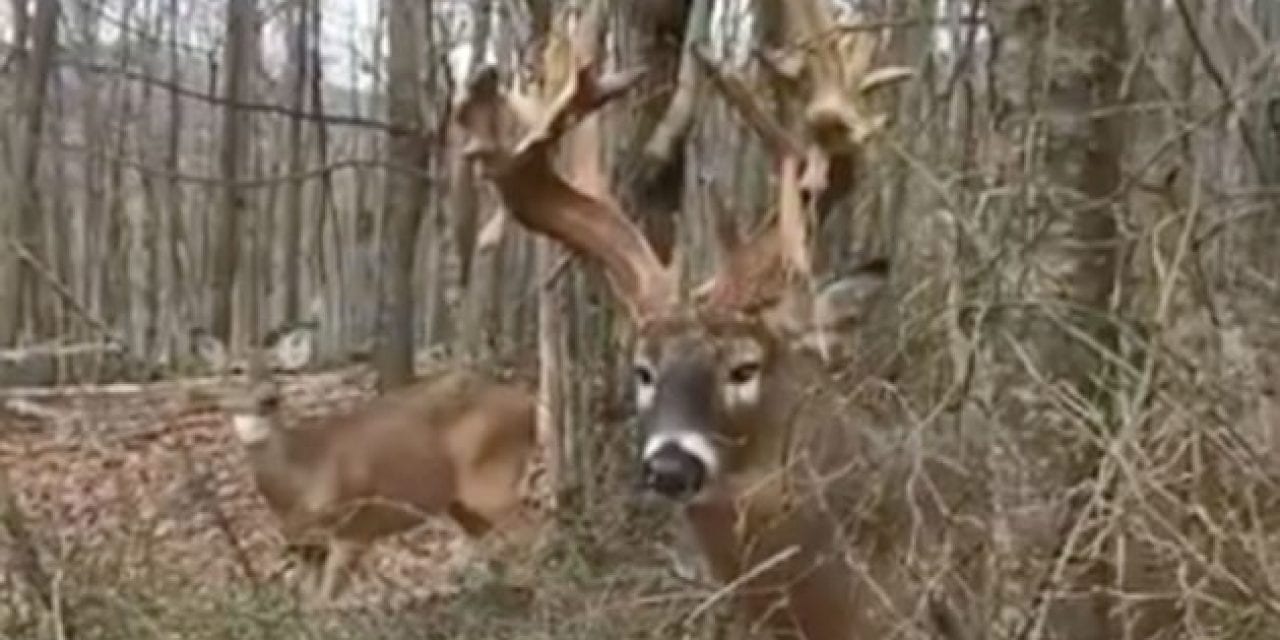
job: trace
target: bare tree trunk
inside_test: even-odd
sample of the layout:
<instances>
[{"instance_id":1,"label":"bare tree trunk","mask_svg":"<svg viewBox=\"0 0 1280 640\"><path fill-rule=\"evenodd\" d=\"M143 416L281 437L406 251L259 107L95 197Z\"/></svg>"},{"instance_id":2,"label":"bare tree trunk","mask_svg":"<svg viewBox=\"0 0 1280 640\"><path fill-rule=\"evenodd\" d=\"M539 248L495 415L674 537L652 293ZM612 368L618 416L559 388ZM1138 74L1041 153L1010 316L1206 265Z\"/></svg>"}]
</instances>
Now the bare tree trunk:
<instances>
[{"instance_id":1,"label":"bare tree trunk","mask_svg":"<svg viewBox=\"0 0 1280 640\"><path fill-rule=\"evenodd\" d=\"M485 298L483 293L485 282L478 287L471 286L476 280L473 270L476 258L478 226L480 218L480 188L471 165L454 144L448 151L450 169L450 203L453 238L460 271L460 293L458 338L462 344L462 351L471 357L480 357L484 346L483 341L482 303ZM482 62L489 42L493 18L492 11L492 0L473 0L470 8L473 18L474 30L470 41L471 53L466 73L473 73ZM485 266L491 266L491 259Z\"/></svg>"},{"instance_id":2,"label":"bare tree trunk","mask_svg":"<svg viewBox=\"0 0 1280 640\"><path fill-rule=\"evenodd\" d=\"M302 112L305 106L309 53L307 40L309 31L307 18L312 14L309 0L304 0L297 5L291 36L290 49L291 72L290 95L293 114L288 123L286 146L288 153L288 171L292 177L286 187L282 235L283 243L283 319L292 320L299 316L300 290L301 235L303 214L303 199L305 180L300 176L305 164Z\"/></svg>"},{"instance_id":3,"label":"bare tree trunk","mask_svg":"<svg viewBox=\"0 0 1280 640\"><path fill-rule=\"evenodd\" d=\"M100 279L98 288L101 293L101 319L118 332L128 326L131 291L129 274L128 213L125 204L124 166L118 159L124 157L127 142L126 127L121 125L102 138L103 150L110 156L106 162L102 227L103 231L95 240L100 243L101 266L95 270ZM110 122L112 111L122 124L129 120L131 97L127 86L117 83L111 92L110 109L101 122ZM122 47L120 65L124 67L128 47Z\"/></svg>"},{"instance_id":4,"label":"bare tree trunk","mask_svg":"<svg viewBox=\"0 0 1280 640\"><path fill-rule=\"evenodd\" d=\"M61 6L59 0L40 0L36 5L36 12L32 25L32 53L21 83L19 106L20 121L15 136L11 199L6 217L0 220L0 235L17 240L36 260L42 260L45 253L41 239L40 195L37 182L48 87L58 22ZM35 316L40 313L40 300L36 271L32 266L19 261L17 252L6 246L0 257L0 345L13 345L25 330L43 334L52 329L52 323L39 322ZM25 11L18 11L18 25L25 25Z\"/></svg>"},{"instance_id":5,"label":"bare tree trunk","mask_svg":"<svg viewBox=\"0 0 1280 640\"><path fill-rule=\"evenodd\" d=\"M191 322L190 311L195 299L187 293L187 287L191 282L191 247L186 231L186 220L184 216L182 186L178 179L182 166L180 154L184 121L182 102L177 92L169 92L166 144L163 165L169 174L166 192L166 204L168 215L168 256L170 264L170 294L167 298L171 319L181 322ZM170 82L178 86L183 77L178 46L179 0L169 0L169 32L170 42L168 54ZM184 349L187 342L181 341L175 348ZM186 334L180 331L178 335Z\"/></svg>"},{"instance_id":6,"label":"bare tree trunk","mask_svg":"<svg viewBox=\"0 0 1280 640\"><path fill-rule=\"evenodd\" d=\"M136 344L137 352L145 354L150 360L158 356L164 297L164 277L163 244L164 206L156 174L149 172L141 172L139 179L146 206L137 214L141 217L141 246L144 256L141 277L143 289L141 298L142 316L141 339ZM143 90L140 106L144 113L158 112L160 106L152 85L148 84ZM160 56L145 56L145 62L149 75L154 75ZM146 135L154 130L149 121L139 125ZM154 152L152 145L148 144L143 156L150 158ZM71 235L63 233L63 238Z\"/></svg>"},{"instance_id":7,"label":"bare tree trunk","mask_svg":"<svg viewBox=\"0 0 1280 640\"><path fill-rule=\"evenodd\" d=\"M1126 139L1119 103L1126 39L1124 3L1111 0L1028 0L998 4L991 12L1000 47L995 69L1000 109L995 125L1008 147L1002 166L1017 192L1009 198L1007 215L1020 237L1003 240L1034 248L1035 256L1021 267L1027 272L1025 297L1032 301L1013 329L1030 352L1030 360L1008 354L1024 380L1032 378L1071 388L1077 396L1107 414L1105 351L1115 351L1115 328L1108 316L1118 268L1117 214L1113 203L1121 178L1121 161ZM1062 638L1122 638L1110 589L1115 587L1115 569L1101 553L1080 562L1069 583L1094 596L1063 603L1048 624L1071 630ZM1038 461L1036 485L1053 493L1094 473L1102 455L1090 440L1079 441L1065 431L1028 429L1022 446ZM1043 422L1044 411L1063 412L1063 407L1046 407L1044 393L1030 390L1029 401L1016 409L1016 423L1027 426Z\"/></svg>"},{"instance_id":8,"label":"bare tree trunk","mask_svg":"<svg viewBox=\"0 0 1280 640\"><path fill-rule=\"evenodd\" d=\"M251 69L250 34L256 15L255 0L228 0L223 65L224 81L223 95L229 103L223 109L222 142L219 159L220 172L225 184L221 185L219 214L215 229L210 281L213 296L210 329L216 338L230 344L236 276L240 258L241 218L247 203L239 182L245 174L248 152L247 135L248 117L238 105L247 101Z\"/></svg>"},{"instance_id":9,"label":"bare tree trunk","mask_svg":"<svg viewBox=\"0 0 1280 640\"><path fill-rule=\"evenodd\" d=\"M425 201L429 208L427 222L424 229L425 252L421 274L429 280L421 289L426 295L423 311L425 343L432 347L452 344L454 334L450 301L455 285L462 280L457 275L460 262L453 259L457 256L450 249L450 226L448 218L447 198L430 198ZM438 23L429 3L422 30L425 38L425 51L423 56L432 62L423 75L422 103L431 103L430 113L433 122L438 124L431 134L436 143L432 144L427 166L433 179L450 177L443 173L450 168L450 149L442 141L446 139L451 107L453 103L451 76L440 62L443 42L437 33Z\"/></svg>"},{"instance_id":10,"label":"bare tree trunk","mask_svg":"<svg viewBox=\"0 0 1280 640\"><path fill-rule=\"evenodd\" d=\"M1260 186L1273 188L1280 184L1280 72L1276 71L1274 65L1269 65L1270 73L1262 81L1263 90L1258 93L1267 98L1251 109L1251 118L1254 124L1253 130L1245 132L1255 140L1258 151L1258 177ZM1265 216L1243 226L1241 232L1248 237L1248 247L1252 256L1252 262L1264 273L1273 278L1280 274L1280 257L1274 249L1280 239L1280 225L1276 224L1274 216ZM1260 33L1273 48L1280 41L1280 3L1270 2L1255 2L1252 7L1255 21Z\"/></svg>"},{"instance_id":11,"label":"bare tree trunk","mask_svg":"<svg viewBox=\"0 0 1280 640\"><path fill-rule=\"evenodd\" d=\"M565 336L568 325L564 317L566 300L564 287L559 284L544 287L546 277L551 274L560 251L549 239L537 238L534 242L537 290L537 335L539 374L537 430L547 458L548 481L553 490L553 499L558 501L565 488L563 470L566 451L572 451L572 444L567 441L567 434L572 433L572 426L565 424ZM572 150L570 180L596 177L582 174L592 168L583 141L589 126L593 131L596 124L584 122L571 136L576 141ZM535 27L534 39L544 43L544 50L549 50L550 43L546 41L552 27L549 2L528 0ZM551 90L564 80L566 69L558 69L543 77L544 89Z\"/></svg>"},{"instance_id":12,"label":"bare tree trunk","mask_svg":"<svg viewBox=\"0 0 1280 640\"><path fill-rule=\"evenodd\" d=\"M475 180L474 167L459 158L459 165L452 176L455 180L455 194L458 200L455 204L455 237L459 245L458 250L474 253L464 268L466 295L462 318L461 337L465 351L470 357L481 358L491 351L502 332L504 309L502 298L504 269L515 244L512 240L516 235L507 231L503 212L492 201L482 183ZM498 38L494 43L498 61L510 60L514 44L511 38ZM496 12L488 18L496 22L492 31L499 34L514 27L505 12ZM477 29L473 44L480 43L481 29ZM473 63L481 59L475 56ZM487 38L482 45L487 46Z\"/></svg>"},{"instance_id":13,"label":"bare tree trunk","mask_svg":"<svg viewBox=\"0 0 1280 640\"><path fill-rule=\"evenodd\" d=\"M997 61L1002 96L1010 110L997 126L1016 142L1028 142L1029 126L1043 126L1044 143L1019 148L1049 179L1049 191L1030 192L1038 214L1053 212L1057 218L1050 223L1058 241L1051 245L1055 269L1062 268L1061 278L1054 286L1065 302L1087 310L1086 316L1107 310L1116 272L1116 219L1111 200L1120 182L1120 162L1125 140L1119 116L1095 117L1090 110L1113 107L1117 103L1125 51L1124 3L1099 0L1068 2L1061 0L1036 0L1012 4L994 14L1003 35L1002 56ZM1087 380L1099 364L1097 356L1059 339L1040 343L1048 356L1043 364L1060 376L1076 381L1084 391L1093 386ZM1030 117L1041 109L1051 110L1058 116L1033 122ZM1046 39L1051 33L1058 39L1053 45L1060 51L1046 51ZM1070 64L1063 59L1067 53L1088 64ZM1102 328L1085 316L1076 318L1097 330Z\"/></svg>"},{"instance_id":14,"label":"bare tree trunk","mask_svg":"<svg viewBox=\"0 0 1280 640\"><path fill-rule=\"evenodd\" d=\"M386 390L406 383L413 378L414 298L412 271L415 264L415 249L426 198L426 185L423 177L429 168L430 148L425 139L422 117L418 102L419 62L422 52L416 15L422 4L419 0L386 0L389 51L388 64L388 117L395 129L388 137L387 159L390 166L418 170L422 175L406 170L389 170L386 185L386 198L383 206L384 230L382 238L379 339L376 356L381 389Z\"/></svg>"},{"instance_id":15,"label":"bare tree trunk","mask_svg":"<svg viewBox=\"0 0 1280 640\"><path fill-rule=\"evenodd\" d=\"M472 279L471 266L478 227L478 185L473 172L457 148L450 151L451 202L454 240L461 269L461 286L465 289ZM475 25L470 44L471 54L467 67L467 73L473 73L483 61L485 51L489 43L492 21L492 0L474 0L471 4L471 11Z\"/></svg>"},{"instance_id":16,"label":"bare tree trunk","mask_svg":"<svg viewBox=\"0 0 1280 640\"><path fill-rule=\"evenodd\" d=\"M650 71L636 93L639 104L629 124L627 159L619 169L623 177L622 197L661 260L672 261L686 193L686 143L694 118L700 78L691 50L706 42L713 0L665 0L642 3L617 4L621 21L630 26L627 57ZM596 340L576 340L576 345L581 351L575 361L604 361L602 375L619 377L605 386L600 403L611 410L625 402L616 393L630 368L623 349L612 348L614 318L606 316L593 327L579 327L579 331L605 335ZM619 466L626 450L620 447L578 447L584 456L616 455ZM574 462L575 470L591 462L580 460ZM585 432L571 437L592 437ZM684 220L696 220L695 214ZM576 314L580 320L587 314Z\"/></svg>"}]
</instances>

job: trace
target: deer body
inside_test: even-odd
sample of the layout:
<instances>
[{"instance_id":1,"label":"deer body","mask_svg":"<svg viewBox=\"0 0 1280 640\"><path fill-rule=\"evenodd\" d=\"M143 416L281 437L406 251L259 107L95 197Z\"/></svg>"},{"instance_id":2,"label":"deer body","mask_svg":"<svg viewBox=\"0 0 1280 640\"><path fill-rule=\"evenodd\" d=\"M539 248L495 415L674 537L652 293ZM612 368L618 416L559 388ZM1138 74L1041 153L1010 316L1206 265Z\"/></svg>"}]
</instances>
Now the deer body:
<instances>
[{"instance_id":1,"label":"deer body","mask_svg":"<svg viewBox=\"0 0 1280 640\"><path fill-rule=\"evenodd\" d=\"M488 381L468 371L451 371L442 376L398 390L350 414L321 420L287 430L275 424L264 441L244 443L258 489L289 530L301 532L319 526L340 538L368 541L418 524L424 515L455 514L468 534L485 534L497 517L513 506L511 492L524 470L525 458L533 446L532 407L527 395L513 388L488 386Z\"/></svg>"},{"instance_id":2,"label":"deer body","mask_svg":"<svg viewBox=\"0 0 1280 640\"><path fill-rule=\"evenodd\" d=\"M288 427L279 417L279 390L275 380L249 380L226 391L222 400L244 449L258 491L279 520L283 536L292 548L319 551L324 560L315 594L322 600L332 599L340 589L348 571L369 546L381 538L411 529L430 517L449 516L473 539L493 533L521 536L527 533L519 487L536 448L534 399L526 389L501 383L475 371L457 366L392 391L349 412Z\"/></svg>"}]
</instances>

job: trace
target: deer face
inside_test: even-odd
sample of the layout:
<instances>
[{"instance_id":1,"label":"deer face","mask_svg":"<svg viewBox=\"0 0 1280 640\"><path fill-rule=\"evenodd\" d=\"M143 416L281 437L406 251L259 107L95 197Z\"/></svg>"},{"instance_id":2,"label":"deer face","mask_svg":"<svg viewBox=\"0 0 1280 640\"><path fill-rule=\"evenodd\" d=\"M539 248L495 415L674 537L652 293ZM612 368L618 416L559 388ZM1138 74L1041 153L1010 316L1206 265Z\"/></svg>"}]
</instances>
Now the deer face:
<instances>
[{"instance_id":1,"label":"deer face","mask_svg":"<svg viewBox=\"0 0 1280 640\"><path fill-rule=\"evenodd\" d=\"M639 337L633 364L634 391L642 430L645 437L642 454L642 471L647 488L675 500L691 497L738 465L741 448L751 442L750 426L764 405L770 380L774 375L776 343L761 326L750 323L684 319L655 323L644 328Z\"/></svg>"},{"instance_id":2,"label":"deer face","mask_svg":"<svg viewBox=\"0 0 1280 640\"><path fill-rule=\"evenodd\" d=\"M197 332L194 342L197 353L206 366L224 378L216 394L216 403L230 418L237 438L246 446L260 444L270 437L280 409L281 391L278 381L274 377L275 372L300 370L310 363L312 356L312 327L304 325L287 330L272 331L262 347L253 349L246 355L233 355L219 339L202 332Z\"/></svg>"},{"instance_id":3,"label":"deer face","mask_svg":"<svg viewBox=\"0 0 1280 640\"><path fill-rule=\"evenodd\" d=\"M858 321L885 284L887 269L882 260L852 269L834 278L817 292L809 322L801 324L795 318L767 320L759 316L697 314L686 317L641 324L633 361L633 383L640 428L644 436L641 464L645 487L669 498L680 500L696 499L700 492L787 441L789 396L796 387L797 360L827 358L833 353L847 353Z\"/></svg>"}]
</instances>

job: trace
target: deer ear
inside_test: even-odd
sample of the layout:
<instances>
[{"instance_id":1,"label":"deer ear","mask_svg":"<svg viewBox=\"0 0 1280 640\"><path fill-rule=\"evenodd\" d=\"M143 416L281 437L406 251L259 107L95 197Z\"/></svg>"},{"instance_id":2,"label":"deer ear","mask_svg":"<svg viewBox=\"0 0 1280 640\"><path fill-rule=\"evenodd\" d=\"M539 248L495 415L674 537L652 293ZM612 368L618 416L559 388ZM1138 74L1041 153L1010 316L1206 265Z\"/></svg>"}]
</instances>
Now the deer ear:
<instances>
[{"instance_id":1,"label":"deer ear","mask_svg":"<svg viewBox=\"0 0 1280 640\"><path fill-rule=\"evenodd\" d=\"M815 318L820 326L833 326L842 324L859 316L873 300L877 296L884 290L888 280L888 261L882 258L876 258L858 265L851 270L837 276L819 287L815 300Z\"/></svg>"},{"instance_id":2,"label":"deer ear","mask_svg":"<svg viewBox=\"0 0 1280 640\"><path fill-rule=\"evenodd\" d=\"M216 371L221 372L227 370L229 363L229 354L222 341L204 331L197 331L193 337L193 345L196 353L205 364Z\"/></svg>"},{"instance_id":3,"label":"deer ear","mask_svg":"<svg viewBox=\"0 0 1280 640\"><path fill-rule=\"evenodd\" d=\"M825 360L829 362L841 359L853 345L854 335L850 334L860 326L869 309L886 287L888 279L888 261L879 258L862 263L819 286L813 301L811 324L805 332L802 341L805 347L814 350Z\"/></svg>"},{"instance_id":4,"label":"deer ear","mask_svg":"<svg viewBox=\"0 0 1280 640\"><path fill-rule=\"evenodd\" d=\"M284 371L297 371L309 365L314 355L314 327L307 325L300 325L282 333L268 348L274 367Z\"/></svg>"}]
</instances>

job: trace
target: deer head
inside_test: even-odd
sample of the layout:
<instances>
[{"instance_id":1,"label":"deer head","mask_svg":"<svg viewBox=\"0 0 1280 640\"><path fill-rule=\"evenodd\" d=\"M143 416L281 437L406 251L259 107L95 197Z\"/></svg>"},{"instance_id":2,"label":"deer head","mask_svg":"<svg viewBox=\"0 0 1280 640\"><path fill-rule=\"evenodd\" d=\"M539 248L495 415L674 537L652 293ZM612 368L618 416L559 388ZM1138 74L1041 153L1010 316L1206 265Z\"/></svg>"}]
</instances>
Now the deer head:
<instances>
[{"instance_id":1,"label":"deer head","mask_svg":"<svg viewBox=\"0 0 1280 640\"><path fill-rule=\"evenodd\" d=\"M231 419L237 437L244 445L255 445L266 441L272 433L279 416L281 391L275 374L299 372L310 364L314 354L314 327L306 324L280 328L269 333L261 346L250 349L247 354L233 354L224 343L206 332L196 330L194 338L194 348L205 365L225 379L216 399L217 404Z\"/></svg>"},{"instance_id":2,"label":"deer head","mask_svg":"<svg viewBox=\"0 0 1280 640\"><path fill-rule=\"evenodd\" d=\"M713 495L723 479L776 471L792 440L792 419L809 391L805 387L822 381L822 362L842 352L843 332L855 329L865 307L884 285L887 273L881 260L832 277L817 287L801 276L801 266L788 264L778 245L782 232L775 226L765 228L754 240L721 247L724 259L714 279L688 300L636 319L637 333L633 358L633 386L644 442L641 463L646 487L673 499L693 500L709 489Z\"/></svg>"},{"instance_id":3,"label":"deer head","mask_svg":"<svg viewBox=\"0 0 1280 640\"><path fill-rule=\"evenodd\" d=\"M573 125L628 87L639 74L600 75L590 54L572 58L573 68L563 88L534 109L530 99L501 91L494 69L483 69L472 79L457 115L470 138L467 147L499 190L511 215L523 226L554 239L600 266L635 327L634 387L645 439L641 463L647 486L672 498L691 499L734 473L765 466L788 441L786 414L797 393L796 382L819 362L805 345L805 335L823 334L813 309L825 309L829 317L851 317L848 307L862 303L884 275L884 269L857 272L816 289L810 276L808 194L802 187L802 174L815 168L787 141L780 142L777 212L756 232L744 238L727 217L716 222L721 261L712 279L689 294L681 295L673 272L661 263L637 226L624 215L608 195L590 194L574 186L552 166L555 144ZM526 134L510 146L496 135L512 117L525 125Z\"/></svg>"}]
</instances>

